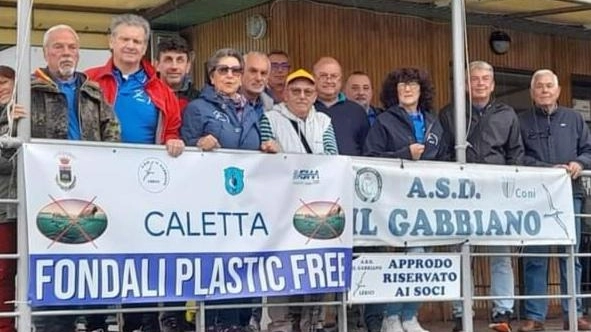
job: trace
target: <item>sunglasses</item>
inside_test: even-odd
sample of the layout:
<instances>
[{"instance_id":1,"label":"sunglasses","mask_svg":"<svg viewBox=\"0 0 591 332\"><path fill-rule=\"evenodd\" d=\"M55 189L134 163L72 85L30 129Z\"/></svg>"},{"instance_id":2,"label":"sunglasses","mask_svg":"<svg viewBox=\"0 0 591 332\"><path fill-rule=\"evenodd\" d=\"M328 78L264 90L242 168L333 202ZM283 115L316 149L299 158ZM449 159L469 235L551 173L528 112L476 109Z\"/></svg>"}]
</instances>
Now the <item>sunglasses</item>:
<instances>
[{"instance_id":1,"label":"sunglasses","mask_svg":"<svg viewBox=\"0 0 591 332\"><path fill-rule=\"evenodd\" d=\"M226 75L230 73L234 76L239 76L244 73L243 72L243 68L240 66L234 66L220 65L215 67L215 71L219 74L222 75Z\"/></svg>"}]
</instances>

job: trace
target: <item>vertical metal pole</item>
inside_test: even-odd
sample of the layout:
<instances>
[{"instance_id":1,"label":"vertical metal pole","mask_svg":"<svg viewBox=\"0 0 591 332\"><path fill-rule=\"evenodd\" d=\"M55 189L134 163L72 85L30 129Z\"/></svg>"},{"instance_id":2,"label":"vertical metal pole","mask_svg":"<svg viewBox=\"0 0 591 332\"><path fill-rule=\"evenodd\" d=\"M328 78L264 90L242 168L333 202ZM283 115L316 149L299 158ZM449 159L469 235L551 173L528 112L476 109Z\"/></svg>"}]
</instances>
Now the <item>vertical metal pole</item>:
<instances>
[{"instance_id":1,"label":"vertical metal pole","mask_svg":"<svg viewBox=\"0 0 591 332\"><path fill-rule=\"evenodd\" d=\"M455 108L454 112L456 136L456 160L461 163L466 163L466 121L465 112L466 108L465 93L465 55L464 51L465 39L465 23L464 0L452 0L452 18L451 22L452 28L453 58L453 82L454 102Z\"/></svg>"},{"instance_id":2,"label":"vertical metal pole","mask_svg":"<svg viewBox=\"0 0 591 332\"><path fill-rule=\"evenodd\" d=\"M31 308L28 303L28 296L27 292L29 275L28 264L28 236L26 215L24 169L24 157L21 149L18 157L17 170L17 197L19 202L17 216L17 251L19 255L17 267L17 281L16 306L18 331L31 331L32 324L31 319ZM30 46L31 24L31 0L18 0L17 5L17 40L16 44L17 68L17 102L22 105L26 110L30 110L31 104L30 81ZM30 118L26 117L18 121L18 136L25 142L30 141Z\"/></svg>"},{"instance_id":3,"label":"vertical metal pole","mask_svg":"<svg viewBox=\"0 0 591 332\"><path fill-rule=\"evenodd\" d=\"M567 274L567 294L571 295L568 299L568 315L567 319L570 321L569 328L570 331L578 331L577 321L578 317L577 308L576 301L577 303L577 296L580 294L575 294L576 277L575 274L575 251L574 249L576 245L570 245L566 248L568 255L566 264Z\"/></svg>"},{"instance_id":4,"label":"vertical metal pole","mask_svg":"<svg viewBox=\"0 0 591 332\"><path fill-rule=\"evenodd\" d=\"M340 297L341 303L339 306L339 309L337 317L338 327L338 331L347 331L348 322L346 321L348 320L347 313L347 297L348 293L345 291L340 294L341 298Z\"/></svg>"},{"instance_id":5,"label":"vertical metal pole","mask_svg":"<svg viewBox=\"0 0 591 332\"><path fill-rule=\"evenodd\" d=\"M455 105L454 114L456 135L455 139L456 145L456 161L460 163L466 163L466 121L465 112L466 108L465 95L465 55L464 51L465 41L465 21L464 0L453 0L451 6L452 13L451 22L452 31L453 87L454 96L453 105ZM470 244L466 242L462 246L461 250L462 274L463 315L462 320L464 331L473 331L472 306L473 306L472 293L472 278L471 265Z\"/></svg>"}]
</instances>

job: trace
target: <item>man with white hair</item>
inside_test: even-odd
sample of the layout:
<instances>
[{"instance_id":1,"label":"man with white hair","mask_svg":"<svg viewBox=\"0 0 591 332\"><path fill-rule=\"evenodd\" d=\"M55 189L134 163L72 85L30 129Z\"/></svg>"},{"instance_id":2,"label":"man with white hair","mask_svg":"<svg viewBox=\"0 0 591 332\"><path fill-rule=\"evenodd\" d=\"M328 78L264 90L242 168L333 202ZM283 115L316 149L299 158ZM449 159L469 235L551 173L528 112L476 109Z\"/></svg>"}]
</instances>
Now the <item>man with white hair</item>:
<instances>
[{"instance_id":1,"label":"man with white hair","mask_svg":"<svg viewBox=\"0 0 591 332\"><path fill-rule=\"evenodd\" d=\"M120 137L119 125L110 105L106 101L97 83L91 82L84 73L76 71L79 58L79 39L75 30L66 25L56 25L47 30L43 39L43 51L47 66L43 68L39 68L34 72L31 87L31 137L42 138L101 141L119 141Z\"/></svg>"},{"instance_id":2,"label":"man with white hair","mask_svg":"<svg viewBox=\"0 0 591 332\"><path fill-rule=\"evenodd\" d=\"M46 31L43 40L43 48L44 56L47 66L43 68L39 68L34 72L31 84L31 137L38 138L118 142L120 138L120 130L118 122L112 108L106 101L98 84L89 80L87 76L83 73L76 71L79 58L79 39L75 30L66 25L56 25ZM106 323L104 315L95 315L87 317L59 316L37 316L34 321L36 329L47 332L80 331L103 329Z\"/></svg>"},{"instance_id":3,"label":"man with white hair","mask_svg":"<svg viewBox=\"0 0 591 332\"><path fill-rule=\"evenodd\" d=\"M520 133L517 115L512 107L494 99L493 94L495 86L493 66L483 61L474 61L469 64L467 83L469 93L465 111L467 130L466 137L467 143L466 156L467 162L474 163L504 165L518 165L522 163L524 151ZM494 330L500 332L511 332L510 322L512 318L514 306L514 277L511 256L490 256L489 260L490 268L490 296L506 297L493 300L492 317L493 323L489 326ZM455 106L451 104L442 109L440 113L440 119L444 132L443 138L449 148L448 154L455 160ZM463 331L462 320L463 315L461 302L457 301L452 304L455 323L452 331L456 332ZM488 252L501 253L508 253L512 250L510 246L488 246Z\"/></svg>"},{"instance_id":4,"label":"man with white hair","mask_svg":"<svg viewBox=\"0 0 591 332\"><path fill-rule=\"evenodd\" d=\"M564 168L573 180L573 201L575 214L581 214L585 193L580 177L582 170L591 168L591 137L589 129L581 114L575 110L557 105L561 88L557 76L549 69L540 69L533 74L530 87L530 94L535 106L519 115L520 125L525 148L524 164L532 166ZM548 282L548 257L523 257L525 295L546 295ZM548 299L525 299L524 304L526 320L519 330L524 332L544 330L544 325L548 304ZM579 331L591 331L591 323L583 317L582 298L576 298L577 314L577 326ZM559 257L561 294L567 294L567 257ZM578 258L575 258L575 293L580 294L582 267ZM568 309L568 299L561 299L564 324L564 330L569 330ZM549 253L549 246L528 246L523 250L528 253ZM579 252L581 221L580 217L575 217L576 240L577 244L574 251Z\"/></svg>"}]
</instances>

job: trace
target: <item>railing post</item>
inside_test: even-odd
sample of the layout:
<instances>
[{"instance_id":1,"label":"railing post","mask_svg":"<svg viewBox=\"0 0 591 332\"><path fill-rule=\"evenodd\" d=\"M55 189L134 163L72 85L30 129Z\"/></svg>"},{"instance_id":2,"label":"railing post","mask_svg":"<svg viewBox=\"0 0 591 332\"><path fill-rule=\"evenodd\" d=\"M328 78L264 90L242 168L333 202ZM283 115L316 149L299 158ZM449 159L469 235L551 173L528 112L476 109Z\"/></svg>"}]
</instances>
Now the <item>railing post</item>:
<instances>
[{"instance_id":1,"label":"railing post","mask_svg":"<svg viewBox=\"0 0 591 332\"><path fill-rule=\"evenodd\" d=\"M473 313L472 315L473 307L472 281L471 260L471 250L469 242L464 242L461 247L461 253L462 293L463 301L462 299L463 314L462 319L463 327L464 331L473 331Z\"/></svg>"},{"instance_id":2,"label":"railing post","mask_svg":"<svg viewBox=\"0 0 591 332\"><path fill-rule=\"evenodd\" d=\"M575 269L575 262L577 258L575 256L575 252L574 248L578 245L567 245L566 248L568 255L566 264L567 280L567 294L571 295L568 299L568 319L570 323L569 328L570 331L578 331L577 321L578 317L577 308L577 298L579 294L575 293L576 278Z\"/></svg>"}]
</instances>

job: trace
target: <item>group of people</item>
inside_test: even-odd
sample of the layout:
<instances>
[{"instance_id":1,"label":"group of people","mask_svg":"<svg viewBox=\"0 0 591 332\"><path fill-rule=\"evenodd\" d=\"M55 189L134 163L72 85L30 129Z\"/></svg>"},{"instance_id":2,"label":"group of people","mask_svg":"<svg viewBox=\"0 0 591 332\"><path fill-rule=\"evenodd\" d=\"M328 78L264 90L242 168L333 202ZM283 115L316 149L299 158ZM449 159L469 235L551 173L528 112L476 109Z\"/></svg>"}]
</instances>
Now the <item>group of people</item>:
<instances>
[{"instance_id":1,"label":"group of people","mask_svg":"<svg viewBox=\"0 0 591 332\"><path fill-rule=\"evenodd\" d=\"M383 110L371 105L373 91L370 76L358 70L345 77L338 61L331 57L321 57L309 72L303 68L292 70L287 52L275 51L268 54L254 51L244 54L229 48L217 50L207 62L208 83L199 91L194 87L189 75L192 62L190 48L182 38L165 39L157 45L156 63L152 64L144 59L150 34L150 24L141 16L126 14L114 17L110 28L109 45L112 55L105 65L82 72L77 71L80 43L76 31L66 25L57 25L47 30L42 41L46 67L34 71L31 86L31 108L27 111L14 103L15 72L7 66L0 66L0 130L3 135L16 136L14 121L27 116L31 118L31 136L37 138L119 142L164 145L170 157L178 157L187 145L209 151L219 148L253 150L274 153L336 154L417 160L456 161L454 106L450 104L437 113L433 108L434 87L428 72L415 68L400 68L389 73L383 82L380 98ZM582 170L591 167L591 139L587 125L578 112L558 105L560 88L557 76L548 69L537 70L532 76L530 90L534 106L519 115L509 106L494 99L494 68L486 62L475 61L469 64L467 79L467 162L501 165L521 165L564 168L573 179L575 213L581 213L583 192L579 177ZM351 329L366 328L371 332L426 332L417 319L420 303L369 304L349 321ZM497 331L508 332L514 308L514 276L511 257L490 256L491 295L506 298L494 300L491 327ZM336 316L321 306L305 309L283 308L271 310L270 330L286 332L336 329ZM260 311L247 309L207 310L206 325L211 332L259 330ZM184 318L178 313L126 315L124 331L182 331ZM105 327L105 316L95 321L91 317L47 316L36 319L37 331L92 331ZM524 257L525 295L546 295L548 259L543 257ZM518 331L543 331L548 300L529 299L525 301L526 320ZM0 309L11 310L7 302L14 300L15 262L3 259L0 263ZM7 206L0 211L0 251L15 252L15 213ZM0 159L0 190L3 197L14 196L14 161L8 150L3 152ZM581 299L577 303L579 331L591 331L591 323L582 317ZM455 332L462 331L462 306L454 302ZM561 291L566 294L566 258L560 258ZM3 318L0 322L0 332L14 331L13 319ZM577 260L575 291L580 292L581 265ZM567 305L563 299L564 327L569 328ZM527 252L549 252L547 247L526 247ZM501 253L509 252L509 246L489 248ZM579 241L581 220L575 219ZM299 323L295 326L292 318L300 316ZM113 325L123 323L107 318ZM422 251L426 249L418 247L407 250Z\"/></svg>"}]
</instances>

